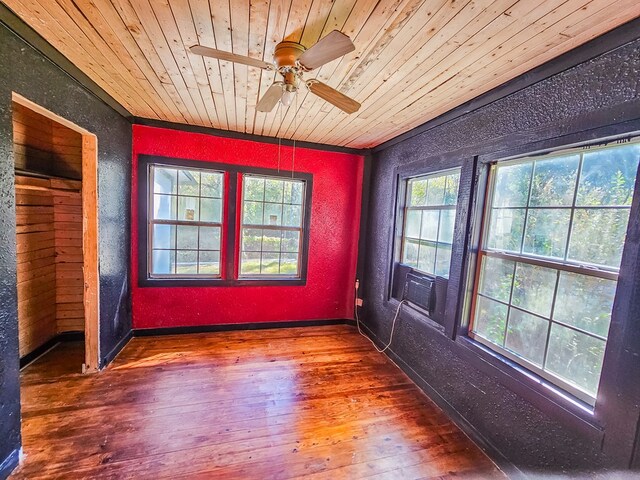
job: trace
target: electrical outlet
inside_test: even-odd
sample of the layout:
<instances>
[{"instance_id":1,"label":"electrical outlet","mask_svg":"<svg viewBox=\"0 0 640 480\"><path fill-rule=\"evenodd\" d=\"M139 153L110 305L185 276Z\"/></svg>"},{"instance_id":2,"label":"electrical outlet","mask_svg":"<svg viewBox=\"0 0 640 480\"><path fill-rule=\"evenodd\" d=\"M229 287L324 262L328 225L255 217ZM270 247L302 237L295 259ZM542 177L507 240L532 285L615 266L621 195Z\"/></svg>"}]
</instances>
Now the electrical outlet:
<instances>
[{"instance_id":1,"label":"electrical outlet","mask_svg":"<svg viewBox=\"0 0 640 480\"><path fill-rule=\"evenodd\" d=\"M364 306L363 305L363 299L359 298L357 298L356 301L356 305L360 307Z\"/></svg>"}]
</instances>

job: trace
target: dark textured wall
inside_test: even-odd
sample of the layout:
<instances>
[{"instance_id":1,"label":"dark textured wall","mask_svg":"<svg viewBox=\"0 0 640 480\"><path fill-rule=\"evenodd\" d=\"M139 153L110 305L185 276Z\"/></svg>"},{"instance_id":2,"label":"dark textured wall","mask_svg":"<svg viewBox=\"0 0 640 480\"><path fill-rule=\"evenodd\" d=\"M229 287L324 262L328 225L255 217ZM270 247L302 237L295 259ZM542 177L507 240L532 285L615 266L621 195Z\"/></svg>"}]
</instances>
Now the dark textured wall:
<instances>
[{"instance_id":1,"label":"dark textured wall","mask_svg":"<svg viewBox=\"0 0 640 480\"><path fill-rule=\"evenodd\" d=\"M398 174L414 175L461 165L462 173L446 313L450 325L463 316L460 310L469 213L477 173L476 156L482 161L590 140L624 132L640 131L640 39L608 52L433 128L421 128L420 133L376 152L373 159L365 275L363 279L365 306L364 317L371 334L380 341L387 342L397 303L387 301L395 211L395 182ZM534 391L510 382L460 341L454 341L430 326L427 321L407 312L398 321L390 356L438 402L454 414L458 420L497 453L522 469L571 470L629 465L638 414L638 398L625 384L640 384L632 369L626 379L619 371L613 375L620 400L603 399L609 412L600 418L601 424L594 427L576 418ZM638 283L636 249L630 248L622 267L619 291L624 290L625 306L618 306L618 319L630 326L638 316ZM627 405L626 420L628 432L613 419L623 417L622 412L610 413L621 405ZM629 241L637 242L638 219L631 218ZM637 356L637 347L625 349L620 355ZM608 454L602 452L602 443L610 445ZM637 369L638 361L631 359L628 365ZM638 326L625 334L638 335Z\"/></svg>"},{"instance_id":2,"label":"dark textured wall","mask_svg":"<svg viewBox=\"0 0 640 480\"><path fill-rule=\"evenodd\" d=\"M96 134L98 141L100 307L100 356L103 360L131 330L128 277L129 262L130 220L131 123L101 101L0 23L0 353L0 465L20 444L20 422L16 282L14 170L12 148L12 92L16 92L49 110Z\"/></svg>"}]
</instances>

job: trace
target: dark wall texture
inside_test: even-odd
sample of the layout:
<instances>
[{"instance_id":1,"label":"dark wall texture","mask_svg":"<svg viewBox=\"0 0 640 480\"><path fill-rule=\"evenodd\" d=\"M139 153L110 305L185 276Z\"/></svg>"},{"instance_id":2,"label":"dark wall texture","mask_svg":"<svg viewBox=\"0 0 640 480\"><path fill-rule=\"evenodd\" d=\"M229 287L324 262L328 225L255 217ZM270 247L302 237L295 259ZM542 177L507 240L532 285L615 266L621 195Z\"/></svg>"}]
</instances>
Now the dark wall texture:
<instances>
[{"instance_id":1,"label":"dark wall texture","mask_svg":"<svg viewBox=\"0 0 640 480\"><path fill-rule=\"evenodd\" d=\"M45 57L0 23L0 320L0 478L6 473L3 469L16 460L20 442L19 369L17 323L15 227L14 166L12 148L12 91L19 94L97 135L98 143L100 307L100 357L102 363L131 332L131 324L129 300L130 190L131 155L131 123L88 91ZM1 465L11 455L8 465Z\"/></svg>"},{"instance_id":2,"label":"dark wall texture","mask_svg":"<svg viewBox=\"0 0 640 480\"><path fill-rule=\"evenodd\" d=\"M422 316L405 309L398 322L389 355L438 403L447 410L494 454L524 471L538 470L567 471L607 468L624 468L630 465L638 417L639 387L638 347L631 342L640 342L638 319L640 308L637 245L639 191L634 201L636 206L631 218L614 313L617 323L610 341L617 344L607 354L617 366L625 365L625 372L603 371L607 394L596 408L603 412L586 421L548 396L510 379L453 334L453 326L464 317L461 308L465 284L465 257L470 236L470 220L478 178L484 161L577 143L640 130L640 41L637 21L633 41L627 40L580 64L554 74L473 110L466 105L448 120L426 124L403 139L374 150L370 186L368 231L363 282L365 307L362 315L371 336L379 342L387 343L397 303L388 299L398 175L415 175L461 166L462 173L446 312L449 336L434 328ZM580 51L582 55L590 51L588 46Z\"/></svg>"}]
</instances>

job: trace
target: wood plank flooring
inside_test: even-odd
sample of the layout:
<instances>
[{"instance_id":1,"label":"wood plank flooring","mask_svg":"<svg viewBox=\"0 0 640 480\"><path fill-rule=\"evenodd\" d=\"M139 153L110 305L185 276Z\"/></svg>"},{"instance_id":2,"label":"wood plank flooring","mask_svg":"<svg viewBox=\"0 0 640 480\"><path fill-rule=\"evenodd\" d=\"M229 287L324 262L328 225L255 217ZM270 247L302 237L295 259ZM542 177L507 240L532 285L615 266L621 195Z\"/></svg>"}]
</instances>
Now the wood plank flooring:
<instances>
[{"instance_id":1,"label":"wood plank flooring","mask_svg":"<svg viewBox=\"0 0 640 480\"><path fill-rule=\"evenodd\" d=\"M348 326L314 327L134 338L109 368L92 376L79 374L83 344L65 343L22 372L23 449L26 457L11 478L47 479L104 478L276 479L301 477L317 479L505 478L504 474L399 369Z\"/></svg>"}]
</instances>

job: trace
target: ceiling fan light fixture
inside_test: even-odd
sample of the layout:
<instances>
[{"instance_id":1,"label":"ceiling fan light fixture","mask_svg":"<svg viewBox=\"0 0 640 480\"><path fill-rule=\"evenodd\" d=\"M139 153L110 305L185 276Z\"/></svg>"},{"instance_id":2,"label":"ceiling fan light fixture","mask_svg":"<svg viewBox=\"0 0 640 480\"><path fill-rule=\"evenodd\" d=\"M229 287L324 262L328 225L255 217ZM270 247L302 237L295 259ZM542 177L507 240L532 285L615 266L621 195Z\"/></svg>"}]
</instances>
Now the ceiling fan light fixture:
<instances>
[{"instance_id":1,"label":"ceiling fan light fixture","mask_svg":"<svg viewBox=\"0 0 640 480\"><path fill-rule=\"evenodd\" d=\"M287 89L285 89L281 98L281 102L283 106L287 107L291 105L296 94L295 90L291 91Z\"/></svg>"}]
</instances>

